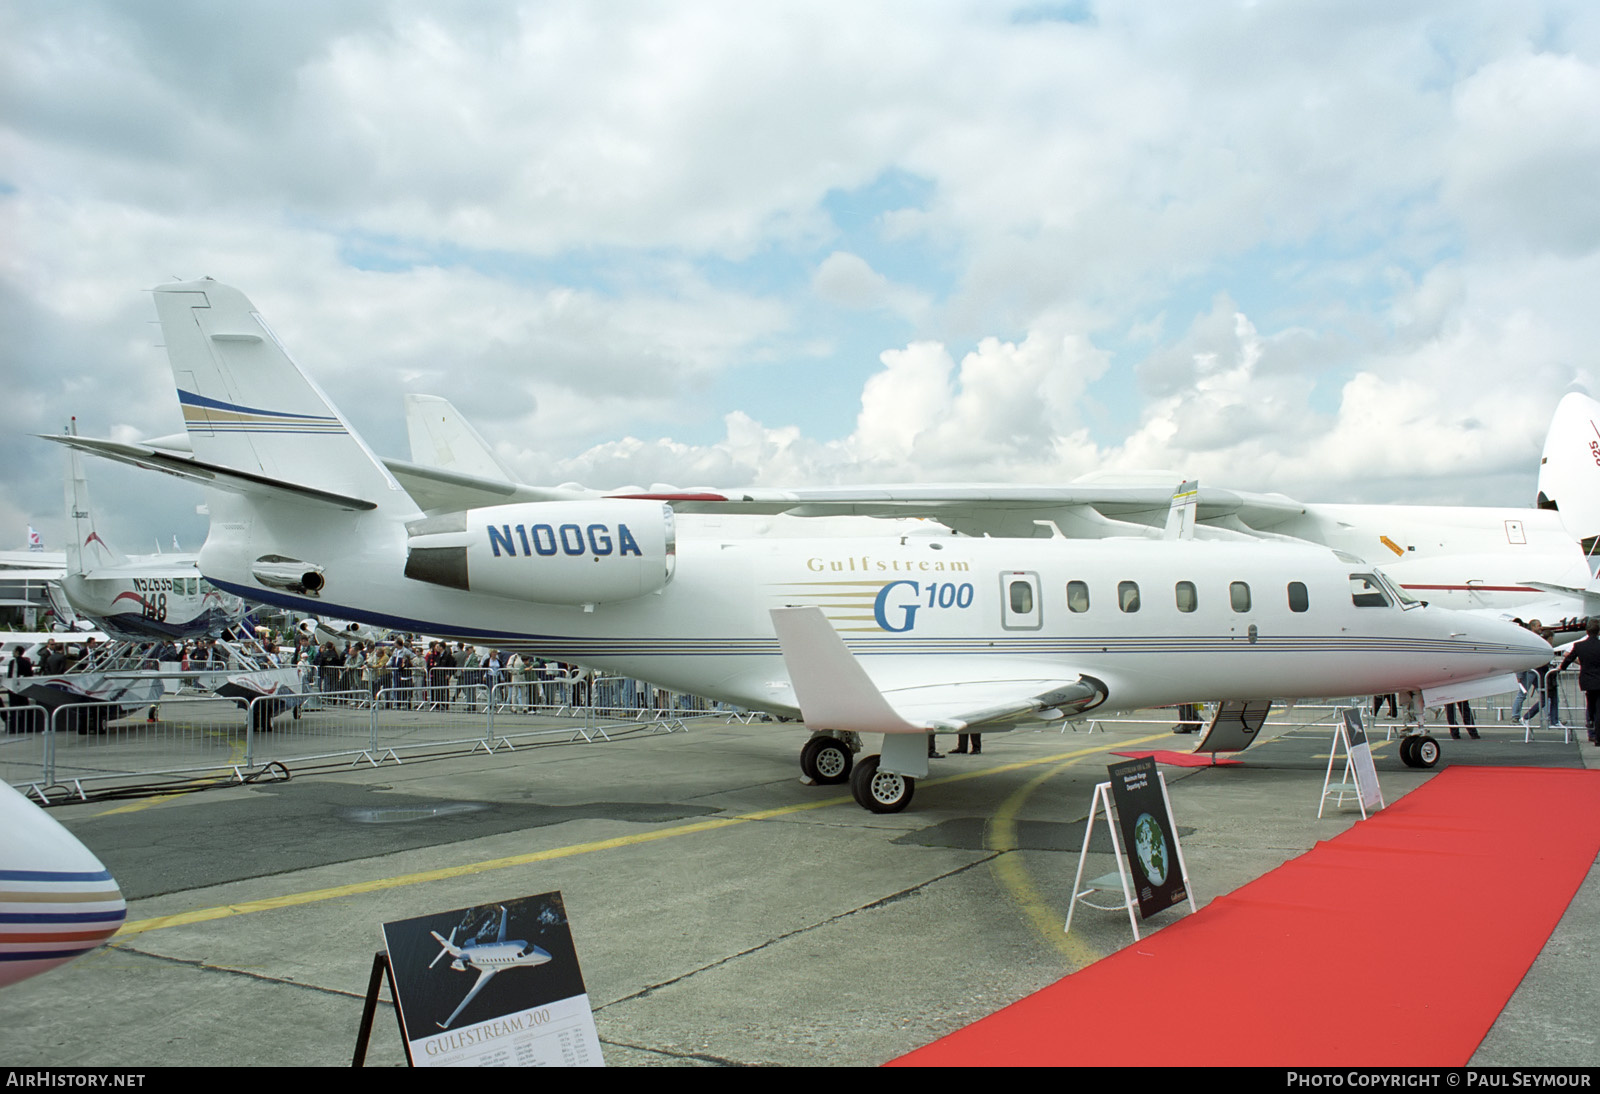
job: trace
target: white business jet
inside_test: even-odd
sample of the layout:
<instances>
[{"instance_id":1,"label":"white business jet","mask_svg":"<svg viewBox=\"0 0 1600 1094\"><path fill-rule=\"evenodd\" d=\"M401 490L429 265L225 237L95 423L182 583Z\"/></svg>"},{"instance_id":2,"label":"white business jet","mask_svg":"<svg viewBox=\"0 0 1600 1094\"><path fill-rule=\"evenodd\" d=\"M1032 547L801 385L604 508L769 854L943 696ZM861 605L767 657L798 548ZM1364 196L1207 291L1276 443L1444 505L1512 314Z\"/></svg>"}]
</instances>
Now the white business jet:
<instances>
[{"instance_id":1,"label":"white business jet","mask_svg":"<svg viewBox=\"0 0 1600 1094\"><path fill-rule=\"evenodd\" d=\"M506 940L508 912L502 904L496 940L488 943L465 942L460 945L455 944L456 929L452 929L448 940L434 931L429 932L442 947L429 966L430 970L447 954L453 958L450 969L464 972L469 965L478 971L478 977L465 997L444 1022L435 1024L446 1030L496 974L509 968L538 966L552 961L552 955L540 947L521 940Z\"/></svg>"},{"instance_id":2,"label":"white business jet","mask_svg":"<svg viewBox=\"0 0 1600 1094\"><path fill-rule=\"evenodd\" d=\"M299 610L577 662L756 709L801 716L816 733L801 759L823 782L849 779L856 801L879 813L903 809L927 769L926 736L935 732L999 731L1027 721L1201 700L1240 702L1393 692L1462 698L1511 688L1508 674L1549 661L1549 646L1520 627L1410 602L1375 568L1302 543L1187 539L996 539L898 536L869 539L676 539L671 506L649 499L507 500L509 485L465 507L411 495L288 355L243 294L203 279L159 287L154 294L192 451L64 436L49 438L99 455L198 481L207 486L211 531L199 558L203 574L225 591ZM882 753L852 761L861 733L883 733Z\"/></svg>"}]
</instances>

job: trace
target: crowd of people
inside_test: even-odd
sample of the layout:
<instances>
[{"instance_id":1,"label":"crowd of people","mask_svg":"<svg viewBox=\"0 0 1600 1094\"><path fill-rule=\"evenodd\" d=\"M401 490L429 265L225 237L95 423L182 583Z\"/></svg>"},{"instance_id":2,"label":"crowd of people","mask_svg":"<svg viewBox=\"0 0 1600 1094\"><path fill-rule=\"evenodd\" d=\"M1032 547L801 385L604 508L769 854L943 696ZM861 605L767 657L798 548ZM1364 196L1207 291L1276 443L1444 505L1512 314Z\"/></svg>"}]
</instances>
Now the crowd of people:
<instances>
[{"instance_id":1,"label":"crowd of people","mask_svg":"<svg viewBox=\"0 0 1600 1094\"><path fill-rule=\"evenodd\" d=\"M432 640L420 654L411 636L399 635L387 640L352 639L342 645L329 639L319 646L303 636L297 643L291 659L305 674L308 687L323 692L361 692L376 700L382 692L390 705L469 710L482 709L485 691L502 697L510 708L524 710L551 703L583 705L594 677L577 666L490 648Z\"/></svg>"}]
</instances>

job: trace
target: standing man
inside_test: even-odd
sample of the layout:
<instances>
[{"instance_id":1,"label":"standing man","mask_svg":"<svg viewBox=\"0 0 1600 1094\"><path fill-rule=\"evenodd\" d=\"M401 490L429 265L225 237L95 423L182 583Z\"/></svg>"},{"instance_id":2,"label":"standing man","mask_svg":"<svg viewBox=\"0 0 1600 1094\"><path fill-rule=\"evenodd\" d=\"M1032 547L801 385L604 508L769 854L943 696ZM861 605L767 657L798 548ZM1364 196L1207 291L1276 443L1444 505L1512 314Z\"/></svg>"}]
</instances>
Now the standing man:
<instances>
[{"instance_id":1,"label":"standing man","mask_svg":"<svg viewBox=\"0 0 1600 1094\"><path fill-rule=\"evenodd\" d=\"M1586 628L1586 637L1575 644L1561 662L1560 669L1564 671L1575 658L1579 663L1579 686L1584 692L1586 700L1586 724L1588 739L1591 744L1600 743L1600 727L1597 723L1597 717L1600 713L1600 619L1590 618Z\"/></svg>"}]
</instances>

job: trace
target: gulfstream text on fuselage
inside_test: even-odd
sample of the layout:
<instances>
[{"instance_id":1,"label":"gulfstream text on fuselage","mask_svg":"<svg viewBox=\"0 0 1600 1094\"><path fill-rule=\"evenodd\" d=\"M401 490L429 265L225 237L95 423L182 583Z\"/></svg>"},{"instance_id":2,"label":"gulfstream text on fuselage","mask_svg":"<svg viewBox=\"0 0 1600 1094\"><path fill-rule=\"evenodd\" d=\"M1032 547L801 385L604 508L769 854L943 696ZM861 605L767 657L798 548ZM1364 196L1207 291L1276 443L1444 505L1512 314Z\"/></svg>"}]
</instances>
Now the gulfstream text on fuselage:
<instances>
[{"instance_id":1,"label":"gulfstream text on fuselage","mask_svg":"<svg viewBox=\"0 0 1600 1094\"><path fill-rule=\"evenodd\" d=\"M807 569L814 572L969 572L970 563L960 560L927 560L875 559L867 555L830 559L814 556L806 560Z\"/></svg>"}]
</instances>

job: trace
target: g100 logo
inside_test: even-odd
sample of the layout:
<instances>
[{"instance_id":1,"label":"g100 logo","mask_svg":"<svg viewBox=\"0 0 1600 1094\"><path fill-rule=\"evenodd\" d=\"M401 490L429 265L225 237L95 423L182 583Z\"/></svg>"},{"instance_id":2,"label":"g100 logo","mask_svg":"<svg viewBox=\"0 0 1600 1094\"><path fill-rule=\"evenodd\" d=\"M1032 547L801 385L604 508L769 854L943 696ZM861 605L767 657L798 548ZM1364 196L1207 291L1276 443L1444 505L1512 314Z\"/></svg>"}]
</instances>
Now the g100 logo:
<instances>
[{"instance_id":1,"label":"g100 logo","mask_svg":"<svg viewBox=\"0 0 1600 1094\"><path fill-rule=\"evenodd\" d=\"M888 583L881 588L874 601L874 616L877 623L883 630L893 633L903 633L911 630L915 624L916 613L923 608L932 610L969 608L974 602L974 589L971 583L929 583L924 587L918 581L901 580Z\"/></svg>"}]
</instances>

